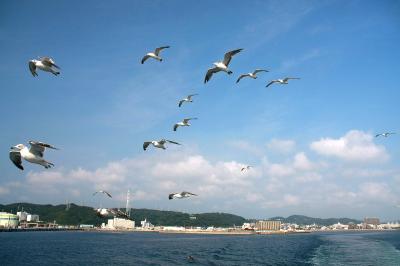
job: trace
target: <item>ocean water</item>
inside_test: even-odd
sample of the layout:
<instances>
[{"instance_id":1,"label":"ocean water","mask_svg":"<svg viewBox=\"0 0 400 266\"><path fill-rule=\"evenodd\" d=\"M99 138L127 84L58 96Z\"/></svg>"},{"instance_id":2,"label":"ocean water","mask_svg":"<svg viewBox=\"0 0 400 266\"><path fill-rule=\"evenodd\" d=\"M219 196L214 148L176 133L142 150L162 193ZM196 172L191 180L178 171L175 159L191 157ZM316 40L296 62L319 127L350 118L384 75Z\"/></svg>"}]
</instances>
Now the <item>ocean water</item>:
<instances>
[{"instance_id":1,"label":"ocean water","mask_svg":"<svg viewBox=\"0 0 400 266\"><path fill-rule=\"evenodd\" d=\"M281 235L252 235L248 236L168 234L149 233L77 232L20 232L0 233L0 265L171 265L364 265L400 265L400 231L392 232L344 233L320 233ZM189 261L188 256L192 256L195 260Z\"/></svg>"}]
</instances>

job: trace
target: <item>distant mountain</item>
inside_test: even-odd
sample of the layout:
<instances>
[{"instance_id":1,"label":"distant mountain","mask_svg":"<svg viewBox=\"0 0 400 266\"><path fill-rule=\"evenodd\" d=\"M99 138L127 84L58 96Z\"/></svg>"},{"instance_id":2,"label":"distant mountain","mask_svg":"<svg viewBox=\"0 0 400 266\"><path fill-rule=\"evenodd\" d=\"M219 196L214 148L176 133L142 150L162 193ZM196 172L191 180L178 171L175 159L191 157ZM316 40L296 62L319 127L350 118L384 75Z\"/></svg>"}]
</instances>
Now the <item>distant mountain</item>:
<instances>
[{"instance_id":1,"label":"distant mountain","mask_svg":"<svg viewBox=\"0 0 400 266\"><path fill-rule=\"evenodd\" d=\"M357 224L363 222L358 220L347 218L325 218L327 219L319 218L314 218L301 215L293 215L286 218L282 217L273 217L269 219L274 220L280 220L284 223L293 223L301 225L307 225L314 224L321 225L325 226L334 224L339 222L342 224L346 224L353 223Z\"/></svg>"},{"instance_id":2,"label":"distant mountain","mask_svg":"<svg viewBox=\"0 0 400 266\"><path fill-rule=\"evenodd\" d=\"M247 220L244 218L236 215L225 213L213 213L189 214L180 212L145 209L131 209L131 217L139 226L141 221L147 218L148 221L155 225L199 226L204 227L210 226L221 227L226 227L236 225L241 225ZM50 222L56 221L59 225L67 225L90 224L98 225L108 220L97 217L95 212L92 207L83 206L79 206L75 204L71 204L69 210L66 210L66 205L45 205L26 203L13 203L15 204L3 205L0 204L0 211L5 211L15 213L23 209L23 210L33 214L38 214L41 221Z\"/></svg>"}]
</instances>

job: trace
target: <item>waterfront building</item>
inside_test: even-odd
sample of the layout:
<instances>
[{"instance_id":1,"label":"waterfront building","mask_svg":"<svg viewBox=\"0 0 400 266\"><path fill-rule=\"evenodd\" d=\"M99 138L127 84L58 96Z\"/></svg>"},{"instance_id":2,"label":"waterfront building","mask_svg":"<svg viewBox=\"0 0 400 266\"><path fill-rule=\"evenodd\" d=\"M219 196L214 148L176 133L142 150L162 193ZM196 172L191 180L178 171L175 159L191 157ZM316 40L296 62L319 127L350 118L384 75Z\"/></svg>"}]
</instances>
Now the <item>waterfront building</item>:
<instances>
[{"instance_id":1,"label":"waterfront building","mask_svg":"<svg viewBox=\"0 0 400 266\"><path fill-rule=\"evenodd\" d=\"M0 212L0 228L16 228L18 227L19 219L17 215L5 212Z\"/></svg>"},{"instance_id":2,"label":"waterfront building","mask_svg":"<svg viewBox=\"0 0 400 266\"><path fill-rule=\"evenodd\" d=\"M377 227L380 223L380 222L379 218L366 218L368 217L364 218L363 229L377 229Z\"/></svg>"},{"instance_id":3,"label":"waterfront building","mask_svg":"<svg viewBox=\"0 0 400 266\"><path fill-rule=\"evenodd\" d=\"M254 230L255 224L256 223L243 223L242 228L241 226L242 230Z\"/></svg>"},{"instance_id":4,"label":"waterfront building","mask_svg":"<svg viewBox=\"0 0 400 266\"><path fill-rule=\"evenodd\" d=\"M24 211L20 211L18 212L17 213L18 218L19 216L19 220L20 222L27 221L27 217L29 213L28 213Z\"/></svg>"},{"instance_id":5,"label":"waterfront building","mask_svg":"<svg viewBox=\"0 0 400 266\"><path fill-rule=\"evenodd\" d=\"M26 221L29 222L38 222L39 220L39 215L33 214L27 214L27 218Z\"/></svg>"},{"instance_id":6,"label":"waterfront building","mask_svg":"<svg viewBox=\"0 0 400 266\"><path fill-rule=\"evenodd\" d=\"M141 221L141 227L144 229L150 229L154 228L154 225L149 222L149 220L148 222L146 218L145 220Z\"/></svg>"},{"instance_id":7,"label":"waterfront building","mask_svg":"<svg viewBox=\"0 0 400 266\"><path fill-rule=\"evenodd\" d=\"M258 231L276 231L280 230L281 225L281 221L277 220L276 221L272 220L267 220L263 221L257 221L255 225L255 229Z\"/></svg>"},{"instance_id":8,"label":"waterfront building","mask_svg":"<svg viewBox=\"0 0 400 266\"><path fill-rule=\"evenodd\" d=\"M110 229L122 229L120 230L134 229L135 225L135 222L131 220L127 219L120 218L114 217L113 219L109 219L108 221L107 228Z\"/></svg>"}]
</instances>

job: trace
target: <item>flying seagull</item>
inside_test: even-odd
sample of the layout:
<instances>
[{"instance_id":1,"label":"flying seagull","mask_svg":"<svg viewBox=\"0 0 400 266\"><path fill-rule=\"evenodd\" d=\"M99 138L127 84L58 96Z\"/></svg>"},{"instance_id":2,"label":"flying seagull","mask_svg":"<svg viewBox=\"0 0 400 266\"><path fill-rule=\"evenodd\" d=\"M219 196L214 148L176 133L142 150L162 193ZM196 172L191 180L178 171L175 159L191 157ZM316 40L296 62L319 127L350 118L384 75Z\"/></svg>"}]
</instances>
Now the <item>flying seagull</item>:
<instances>
[{"instance_id":1,"label":"flying seagull","mask_svg":"<svg viewBox=\"0 0 400 266\"><path fill-rule=\"evenodd\" d=\"M198 195L188 192L184 191L180 193L175 193L169 194L169 200L175 199L175 198L179 199L186 198L192 196L196 196Z\"/></svg>"},{"instance_id":2,"label":"flying seagull","mask_svg":"<svg viewBox=\"0 0 400 266\"><path fill-rule=\"evenodd\" d=\"M95 192L94 191L93 196L97 194L98 193L102 193L106 195L111 198L112 198L111 194L106 191L102 190L100 190Z\"/></svg>"},{"instance_id":3,"label":"flying seagull","mask_svg":"<svg viewBox=\"0 0 400 266\"><path fill-rule=\"evenodd\" d=\"M236 82L237 84L242 78L246 77L249 77L255 79L257 78L257 73L262 72L270 72L267 70L261 69L257 69L255 70L251 73L244 74L240 75Z\"/></svg>"},{"instance_id":4,"label":"flying seagull","mask_svg":"<svg viewBox=\"0 0 400 266\"><path fill-rule=\"evenodd\" d=\"M178 106L181 107L184 102L193 102L192 97L197 95L199 94L193 94L189 95L185 98L181 100L180 99Z\"/></svg>"},{"instance_id":5,"label":"flying seagull","mask_svg":"<svg viewBox=\"0 0 400 266\"><path fill-rule=\"evenodd\" d=\"M169 140L163 139L159 141L147 141L143 143L143 149L146 150L151 143L154 147L164 149L164 150L166 149L165 145L167 142L170 143L178 145L182 145L180 143Z\"/></svg>"},{"instance_id":6,"label":"flying seagull","mask_svg":"<svg viewBox=\"0 0 400 266\"><path fill-rule=\"evenodd\" d=\"M191 120L195 120L198 118L186 118L184 119L180 122L176 123L173 128L174 131L176 131L178 127L183 126L190 126L192 125L188 122Z\"/></svg>"},{"instance_id":7,"label":"flying seagull","mask_svg":"<svg viewBox=\"0 0 400 266\"><path fill-rule=\"evenodd\" d=\"M111 209L105 208L98 208L100 209L95 209L97 215L102 218L109 217L109 216L122 217L128 219L129 219L129 216L125 213L120 210Z\"/></svg>"},{"instance_id":8,"label":"flying seagull","mask_svg":"<svg viewBox=\"0 0 400 266\"><path fill-rule=\"evenodd\" d=\"M58 149L49 144L33 141L29 141L30 149L23 144L19 144L15 146L11 147L9 154L11 160L15 166L24 171L22 164L22 159L25 159L26 161L44 166L46 169L50 168L55 165L46 161L43 157L45 149L48 148L58 150Z\"/></svg>"},{"instance_id":9,"label":"flying seagull","mask_svg":"<svg viewBox=\"0 0 400 266\"><path fill-rule=\"evenodd\" d=\"M219 72L219 71L223 71L229 74L229 75L233 73L233 72L228 69L228 66L233 56L238 53L242 51L244 49L237 49L235 50L230 51L226 53L225 53L223 61L213 63L214 67L209 69L208 70L205 77L204 83L207 83L211 78L213 74Z\"/></svg>"},{"instance_id":10,"label":"flying seagull","mask_svg":"<svg viewBox=\"0 0 400 266\"><path fill-rule=\"evenodd\" d=\"M375 135L375 137L384 136L382 137L387 137L391 135L395 134L395 132L384 132L386 133L382 133Z\"/></svg>"},{"instance_id":11,"label":"flying seagull","mask_svg":"<svg viewBox=\"0 0 400 266\"><path fill-rule=\"evenodd\" d=\"M241 172L245 171L246 169L246 171L251 170L249 169L253 167L249 165L248 165L246 166L245 166L241 168Z\"/></svg>"},{"instance_id":12,"label":"flying seagull","mask_svg":"<svg viewBox=\"0 0 400 266\"><path fill-rule=\"evenodd\" d=\"M56 65L54 60L52 58L48 57L40 57L38 60L34 59L29 61L29 63L28 63L30 71L34 77L38 75L36 71L37 68L43 71L49 72L57 76L58 75L61 73L58 71L60 68L60 67Z\"/></svg>"},{"instance_id":13,"label":"flying seagull","mask_svg":"<svg viewBox=\"0 0 400 266\"><path fill-rule=\"evenodd\" d=\"M159 55L159 54L163 49L170 48L170 46L164 46L156 48L154 52L147 53L142 59L141 62L141 64L145 64L143 63L149 58L153 58L161 62L163 60Z\"/></svg>"},{"instance_id":14,"label":"flying seagull","mask_svg":"<svg viewBox=\"0 0 400 266\"><path fill-rule=\"evenodd\" d=\"M301 79L299 78L291 77L287 77L283 79L279 79L270 81L271 82L267 84L266 87L268 87L274 83L284 84L288 84L289 79L290 80L297 79Z\"/></svg>"}]
</instances>

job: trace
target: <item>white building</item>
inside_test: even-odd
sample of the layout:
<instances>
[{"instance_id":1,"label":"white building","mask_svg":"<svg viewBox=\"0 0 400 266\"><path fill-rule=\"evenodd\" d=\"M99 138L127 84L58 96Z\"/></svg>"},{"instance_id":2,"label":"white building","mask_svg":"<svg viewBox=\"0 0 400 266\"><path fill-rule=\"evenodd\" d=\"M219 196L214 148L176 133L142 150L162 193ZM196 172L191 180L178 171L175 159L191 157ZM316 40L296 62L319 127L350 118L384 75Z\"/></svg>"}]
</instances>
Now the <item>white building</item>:
<instances>
[{"instance_id":1,"label":"white building","mask_svg":"<svg viewBox=\"0 0 400 266\"><path fill-rule=\"evenodd\" d=\"M0 228L16 228L18 227L19 219L17 215L5 212L0 212Z\"/></svg>"},{"instance_id":2,"label":"white building","mask_svg":"<svg viewBox=\"0 0 400 266\"><path fill-rule=\"evenodd\" d=\"M38 222L39 220L39 215L33 214L28 214L27 217L26 221L29 222Z\"/></svg>"},{"instance_id":3,"label":"white building","mask_svg":"<svg viewBox=\"0 0 400 266\"><path fill-rule=\"evenodd\" d=\"M134 229L135 225L135 222L131 220L120 218L114 217L113 219L109 219L107 224L106 228L111 229L120 229L125 230L130 229Z\"/></svg>"},{"instance_id":4,"label":"white building","mask_svg":"<svg viewBox=\"0 0 400 266\"><path fill-rule=\"evenodd\" d=\"M29 213L28 213L24 211L19 211L18 213L17 211L17 215L18 217L20 222L28 220L27 219L27 217Z\"/></svg>"},{"instance_id":5,"label":"white building","mask_svg":"<svg viewBox=\"0 0 400 266\"><path fill-rule=\"evenodd\" d=\"M154 224L153 226L149 221L148 222L146 218L144 221L141 221L141 226L143 229L147 229L154 228Z\"/></svg>"}]
</instances>

